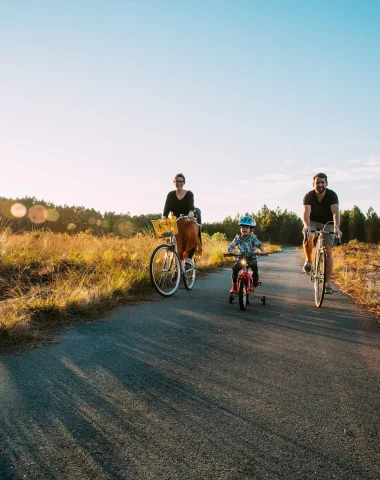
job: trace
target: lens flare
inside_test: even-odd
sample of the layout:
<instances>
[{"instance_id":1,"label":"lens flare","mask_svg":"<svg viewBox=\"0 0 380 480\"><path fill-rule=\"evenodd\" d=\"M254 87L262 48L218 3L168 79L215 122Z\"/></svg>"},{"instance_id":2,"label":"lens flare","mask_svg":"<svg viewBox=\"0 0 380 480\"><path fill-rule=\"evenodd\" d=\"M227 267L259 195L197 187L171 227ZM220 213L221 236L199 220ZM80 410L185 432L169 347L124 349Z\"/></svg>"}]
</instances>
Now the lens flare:
<instances>
[{"instance_id":1,"label":"lens flare","mask_svg":"<svg viewBox=\"0 0 380 480\"><path fill-rule=\"evenodd\" d=\"M45 218L46 220L54 222L58 220L59 216L59 212L56 210L52 208L50 208L46 210L45 214Z\"/></svg>"},{"instance_id":2,"label":"lens flare","mask_svg":"<svg viewBox=\"0 0 380 480\"><path fill-rule=\"evenodd\" d=\"M131 235L133 232L133 226L132 222L128 221L124 221L120 223L119 223L117 227L121 235Z\"/></svg>"},{"instance_id":3,"label":"lens flare","mask_svg":"<svg viewBox=\"0 0 380 480\"><path fill-rule=\"evenodd\" d=\"M89 217L88 223L91 225L95 225L96 221L96 219L92 217L90 219Z\"/></svg>"},{"instance_id":4,"label":"lens flare","mask_svg":"<svg viewBox=\"0 0 380 480\"><path fill-rule=\"evenodd\" d=\"M29 209L28 213L28 217L30 221L36 224L41 224L45 222L46 218L46 209L44 206L40 205L34 205Z\"/></svg>"},{"instance_id":5,"label":"lens flare","mask_svg":"<svg viewBox=\"0 0 380 480\"><path fill-rule=\"evenodd\" d=\"M24 217L26 215L27 211L27 209L23 204L19 203L14 203L11 207L10 211L13 217L20 218Z\"/></svg>"}]
</instances>

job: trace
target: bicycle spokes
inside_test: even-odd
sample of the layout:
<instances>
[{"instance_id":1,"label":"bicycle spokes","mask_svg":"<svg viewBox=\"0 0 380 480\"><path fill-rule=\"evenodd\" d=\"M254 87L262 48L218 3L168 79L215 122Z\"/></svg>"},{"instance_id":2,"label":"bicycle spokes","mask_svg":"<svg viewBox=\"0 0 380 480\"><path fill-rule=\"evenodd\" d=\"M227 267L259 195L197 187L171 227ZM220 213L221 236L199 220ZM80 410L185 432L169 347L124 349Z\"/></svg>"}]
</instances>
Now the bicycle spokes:
<instances>
[{"instance_id":1,"label":"bicycle spokes","mask_svg":"<svg viewBox=\"0 0 380 480\"><path fill-rule=\"evenodd\" d=\"M324 298L326 277L326 253L324 249L319 249L321 250L317 250L315 258L315 271L314 280L315 300L316 306L319 307L321 306Z\"/></svg>"},{"instance_id":2,"label":"bicycle spokes","mask_svg":"<svg viewBox=\"0 0 380 480\"><path fill-rule=\"evenodd\" d=\"M180 270L181 267L179 258L177 253L167 245L161 245L153 252L150 263L150 274L152 282L156 290L163 296L169 296L174 294L178 290L179 286L181 273Z\"/></svg>"}]
</instances>

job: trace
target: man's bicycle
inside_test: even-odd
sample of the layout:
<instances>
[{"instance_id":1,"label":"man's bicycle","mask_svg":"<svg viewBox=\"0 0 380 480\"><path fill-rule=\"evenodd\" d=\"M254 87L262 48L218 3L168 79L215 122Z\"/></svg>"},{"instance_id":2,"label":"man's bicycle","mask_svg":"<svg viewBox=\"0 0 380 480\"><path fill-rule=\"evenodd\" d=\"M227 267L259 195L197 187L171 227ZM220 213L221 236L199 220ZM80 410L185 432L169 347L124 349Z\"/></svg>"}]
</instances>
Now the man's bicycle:
<instances>
[{"instance_id":1,"label":"man's bicycle","mask_svg":"<svg viewBox=\"0 0 380 480\"><path fill-rule=\"evenodd\" d=\"M325 224L322 230L309 230L309 233L315 233L313 244L315 248L314 259L311 272L310 274L311 280L314 284L314 290L315 304L319 309L322 305L324 298L326 286L326 258L327 256L324 238L324 234L336 235L334 234L336 233L326 230L326 226L332 222L330 221ZM338 235L337 240L337 244L340 245L340 238Z\"/></svg>"},{"instance_id":2,"label":"man's bicycle","mask_svg":"<svg viewBox=\"0 0 380 480\"><path fill-rule=\"evenodd\" d=\"M165 243L158 246L153 252L150 261L150 277L154 287L160 294L166 297L175 294L179 287L182 276L186 290L191 290L194 285L196 277L196 263L197 259L193 257L191 265L179 258L176 238L175 236L178 232L177 221L182 218L186 221L197 221L184 216L178 218L174 217L166 219L151 220L157 237L165 239Z\"/></svg>"}]
</instances>

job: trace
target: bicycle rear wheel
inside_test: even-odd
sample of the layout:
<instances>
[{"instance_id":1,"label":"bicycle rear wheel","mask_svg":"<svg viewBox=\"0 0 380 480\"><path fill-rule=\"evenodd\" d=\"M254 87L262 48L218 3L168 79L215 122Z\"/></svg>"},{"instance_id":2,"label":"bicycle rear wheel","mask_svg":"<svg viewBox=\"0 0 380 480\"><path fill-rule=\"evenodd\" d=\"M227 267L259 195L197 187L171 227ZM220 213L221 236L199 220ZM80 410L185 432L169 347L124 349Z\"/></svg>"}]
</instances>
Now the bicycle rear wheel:
<instances>
[{"instance_id":1,"label":"bicycle rear wheel","mask_svg":"<svg viewBox=\"0 0 380 480\"><path fill-rule=\"evenodd\" d=\"M184 267L183 278L184 283L185 287L187 290L191 290L193 287L195 282L196 274L196 262L195 257L191 266L185 263Z\"/></svg>"},{"instance_id":2,"label":"bicycle rear wheel","mask_svg":"<svg viewBox=\"0 0 380 480\"><path fill-rule=\"evenodd\" d=\"M321 307L323 302L325 292L326 276L326 253L324 249L322 250L317 250L315 256L315 272L314 281L315 301L317 308Z\"/></svg>"},{"instance_id":3,"label":"bicycle rear wheel","mask_svg":"<svg viewBox=\"0 0 380 480\"><path fill-rule=\"evenodd\" d=\"M247 294L246 281L242 279L240 282L239 291L239 305L241 310L245 310L247 305Z\"/></svg>"},{"instance_id":4,"label":"bicycle rear wheel","mask_svg":"<svg viewBox=\"0 0 380 480\"><path fill-rule=\"evenodd\" d=\"M150 274L151 280L157 292L164 296L171 296L178 290L180 282L181 270L180 260L178 255L173 246L164 244L157 247L152 254L150 262Z\"/></svg>"}]
</instances>

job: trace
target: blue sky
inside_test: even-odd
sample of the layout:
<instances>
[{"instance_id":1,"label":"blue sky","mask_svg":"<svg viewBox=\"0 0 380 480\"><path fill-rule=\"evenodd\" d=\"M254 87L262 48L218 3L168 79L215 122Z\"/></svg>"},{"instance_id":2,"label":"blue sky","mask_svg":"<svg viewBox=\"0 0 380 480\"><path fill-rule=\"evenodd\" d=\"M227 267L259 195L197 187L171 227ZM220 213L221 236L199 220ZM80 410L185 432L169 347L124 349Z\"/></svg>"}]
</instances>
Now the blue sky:
<instances>
[{"instance_id":1,"label":"blue sky","mask_svg":"<svg viewBox=\"0 0 380 480\"><path fill-rule=\"evenodd\" d=\"M320 170L328 174L330 187L338 193L342 210L358 205L364 212L371 206L380 214L380 0L297 1L279 0L183 1L179 0L37 1L0 1L0 157L3 181L0 195L7 197L32 196L59 204L81 205L101 210L136 214L161 212L175 172L183 172L206 221L216 221L237 213L255 212L265 204L270 208L280 207L301 214L303 195L310 189L312 175Z\"/></svg>"}]
</instances>

